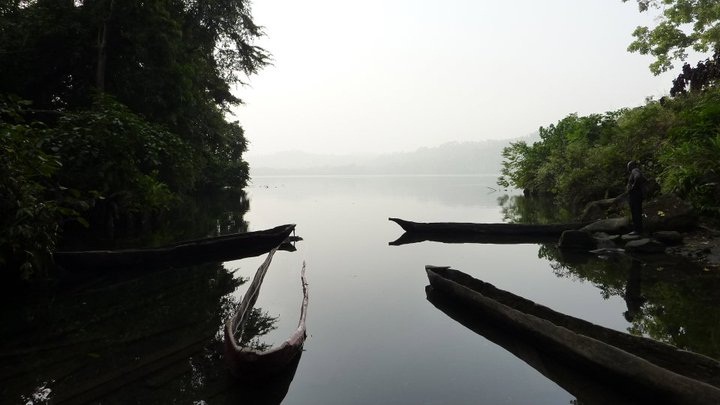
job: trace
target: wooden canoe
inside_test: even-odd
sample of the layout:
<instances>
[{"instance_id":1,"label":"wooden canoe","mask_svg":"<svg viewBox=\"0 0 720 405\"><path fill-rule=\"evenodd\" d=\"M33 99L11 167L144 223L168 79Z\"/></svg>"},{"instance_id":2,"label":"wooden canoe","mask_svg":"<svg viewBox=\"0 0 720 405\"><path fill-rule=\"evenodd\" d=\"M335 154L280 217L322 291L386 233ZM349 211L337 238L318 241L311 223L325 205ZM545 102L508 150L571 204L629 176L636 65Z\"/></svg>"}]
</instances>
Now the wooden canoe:
<instances>
[{"instance_id":1,"label":"wooden canoe","mask_svg":"<svg viewBox=\"0 0 720 405\"><path fill-rule=\"evenodd\" d=\"M300 318L297 329L292 333L288 339L281 344L264 351L260 351L240 346L237 340L236 336L241 333L258 297L260 288L275 251L273 248L264 262L258 269L235 314L226 322L224 330L224 344L226 361L233 375L247 379L258 379L279 374L286 370L296 357L300 355L306 336L306 316L308 301L308 287L305 277L305 264L303 263L301 274L301 281L303 293Z\"/></svg>"},{"instance_id":2,"label":"wooden canoe","mask_svg":"<svg viewBox=\"0 0 720 405\"><path fill-rule=\"evenodd\" d=\"M495 287L461 272L445 267L426 266L427 275L433 289L474 311L477 317L501 324L517 336L523 336L540 348L572 362L579 369L594 373L615 384L629 387L646 397L656 399L663 403L686 404L720 404L720 362L705 356L678 349L667 344L605 328L555 311Z\"/></svg>"},{"instance_id":3,"label":"wooden canoe","mask_svg":"<svg viewBox=\"0 0 720 405\"><path fill-rule=\"evenodd\" d=\"M158 248L55 252L53 256L56 264L68 272L98 272L128 268L147 268L190 265L211 261L220 261L261 255L280 245L295 230L295 225L289 224L265 230L242 233L237 233L201 239L185 241Z\"/></svg>"},{"instance_id":4,"label":"wooden canoe","mask_svg":"<svg viewBox=\"0 0 720 405\"><path fill-rule=\"evenodd\" d=\"M429 285L425 287L427 300L436 308L452 319L465 327L504 349L536 370L575 397L578 403L585 405L635 405L639 403L653 403L635 395L633 390L624 390L614 384L609 386L607 381L602 381L595 375L579 368L570 361L538 346L533 339L517 334L513 330L498 322L491 322L486 318L479 317L476 310L439 292Z\"/></svg>"},{"instance_id":5,"label":"wooden canoe","mask_svg":"<svg viewBox=\"0 0 720 405\"><path fill-rule=\"evenodd\" d=\"M522 224L500 223L425 223L408 221L397 218L389 218L389 220L396 223L406 232L433 234L474 235L513 236L532 236L559 237L565 230L574 230L582 228L587 223L547 224Z\"/></svg>"}]
</instances>

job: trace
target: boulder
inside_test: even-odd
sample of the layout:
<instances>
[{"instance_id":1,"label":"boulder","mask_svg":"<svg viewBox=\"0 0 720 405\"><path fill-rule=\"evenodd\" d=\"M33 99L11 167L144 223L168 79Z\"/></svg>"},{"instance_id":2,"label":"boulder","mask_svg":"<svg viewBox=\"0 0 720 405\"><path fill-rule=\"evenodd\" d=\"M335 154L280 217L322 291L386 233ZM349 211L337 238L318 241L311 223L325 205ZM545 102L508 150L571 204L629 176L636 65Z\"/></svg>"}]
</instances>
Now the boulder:
<instances>
[{"instance_id":1,"label":"boulder","mask_svg":"<svg viewBox=\"0 0 720 405\"><path fill-rule=\"evenodd\" d=\"M627 243L626 242L625 249L627 252L640 253L664 253L666 246L660 242L656 240L648 238L641 238L643 239L634 240Z\"/></svg>"},{"instance_id":2,"label":"boulder","mask_svg":"<svg viewBox=\"0 0 720 405\"><path fill-rule=\"evenodd\" d=\"M653 238L668 246L673 246L677 245L682 244L683 240L683 235L676 231L657 231L652 234Z\"/></svg>"},{"instance_id":3,"label":"boulder","mask_svg":"<svg viewBox=\"0 0 720 405\"><path fill-rule=\"evenodd\" d=\"M674 194L664 194L655 199L647 202L643 207L643 212L645 216L644 223L644 228L649 232L665 230L677 231L694 229L697 226L698 218L691 205Z\"/></svg>"},{"instance_id":4,"label":"boulder","mask_svg":"<svg viewBox=\"0 0 720 405\"><path fill-rule=\"evenodd\" d=\"M579 249L588 250L595 249L597 245L597 242L589 232L578 230L567 230L562 233L558 245L562 249Z\"/></svg>"},{"instance_id":5,"label":"boulder","mask_svg":"<svg viewBox=\"0 0 720 405\"><path fill-rule=\"evenodd\" d=\"M596 249L610 249L617 248L615 241L618 239L618 235L609 235L603 232L592 234L596 242Z\"/></svg>"},{"instance_id":6,"label":"boulder","mask_svg":"<svg viewBox=\"0 0 720 405\"><path fill-rule=\"evenodd\" d=\"M607 212L612 208L616 208L621 205L621 203L625 201L625 196L624 194L617 197L602 200L592 201L586 205L581 216L581 221L584 222L592 221L604 218L607 216Z\"/></svg>"},{"instance_id":7,"label":"boulder","mask_svg":"<svg viewBox=\"0 0 720 405\"><path fill-rule=\"evenodd\" d=\"M621 240L624 242L626 242L638 240L644 238L646 238L645 237L639 234L631 233L633 234L626 234L621 236Z\"/></svg>"},{"instance_id":8,"label":"boulder","mask_svg":"<svg viewBox=\"0 0 720 405\"><path fill-rule=\"evenodd\" d=\"M629 218L625 217L619 218L611 218L599 220L592 223L580 229L580 231L584 231L592 233L602 232L610 234L622 234L628 232L630 229L630 222Z\"/></svg>"}]
</instances>

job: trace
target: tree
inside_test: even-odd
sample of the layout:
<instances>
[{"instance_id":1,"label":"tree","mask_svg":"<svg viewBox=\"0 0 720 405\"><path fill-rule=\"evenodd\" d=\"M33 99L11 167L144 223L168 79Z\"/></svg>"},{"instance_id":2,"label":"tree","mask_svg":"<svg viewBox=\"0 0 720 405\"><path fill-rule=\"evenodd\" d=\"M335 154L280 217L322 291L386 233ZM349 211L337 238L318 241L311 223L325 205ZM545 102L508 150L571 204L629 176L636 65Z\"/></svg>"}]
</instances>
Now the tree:
<instances>
[{"instance_id":1,"label":"tree","mask_svg":"<svg viewBox=\"0 0 720 405\"><path fill-rule=\"evenodd\" d=\"M720 3L714 0L637 0L640 12L646 12L651 9L661 10L661 14L655 27L638 26L633 33L635 40L627 49L632 52L637 52L643 55L649 54L656 58L649 68L656 75L674 68L672 62L676 60L685 61L689 49L703 53L720 51Z\"/></svg>"},{"instance_id":2,"label":"tree","mask_svg":"<svg viewBox=\"0 0 720 405\"><path fill-rule=\"evenodd\" d=\"M231 107L242 101L231 92L233 85L242 82L269 62L270 54L253 43L263 30L252 21L248 0L0 0L0 201L0 267L21 267L24 276L43 275L41 259L53 251L64 224L78 215L64 196L70 188L89 210L82 212L93 230L112 229L120 222L131 232L137 223L145 224L158 217L181 197L229 187L241 189L248 181L248 166L243 157L247 144L241 125L225 118Z\"/></svg>"},{"instance_id":3,"label":"tree","mask_svg":"<svg viewBox=\"0 0 720 405\"><path fill-rule=\"evenodd\" d=\"M241 102L231 91L232 86L269 63L269 54L253 43L263 30L252 21L248 0L155 0L133 1L95 0L0 0L0 93L14 94L32 102L34 109L70 111L92 108L97 102L97 93L107 93L152 125L160 125L192 147L193 154L182 157L199 167L198 184L206 188L229 185L243 187L247 178L247 168L241 157L247 146L243 131L238 123L225 120L230 107Z\"/></svg>"}]
</instances>

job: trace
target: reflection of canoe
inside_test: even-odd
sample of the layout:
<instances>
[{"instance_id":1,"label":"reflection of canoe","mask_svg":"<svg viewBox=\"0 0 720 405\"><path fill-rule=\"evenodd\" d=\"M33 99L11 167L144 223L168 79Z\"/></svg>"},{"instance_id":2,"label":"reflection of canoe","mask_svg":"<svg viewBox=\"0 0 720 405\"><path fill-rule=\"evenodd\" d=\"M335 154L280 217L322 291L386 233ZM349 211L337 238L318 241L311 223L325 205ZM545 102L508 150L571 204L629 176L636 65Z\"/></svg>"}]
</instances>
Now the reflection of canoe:
<instances>
[{"instance_id":1,"label":"reflection of canoe","mask_svg":"<svg viewBox=\"0 0 720 405\"><path fill-rule=\"evenodd\" d=\"M427 266L426 270L431 286L445 296L473 310L479 316L500 324L517 336L524 336L538 347L570 361L580 369L599 374L604 378L657 399L663 403L700 403L720 403L720 363L705 356L685 351L645 338L634 336L602 327L557 312L473 278L457 270Z\"/></svg>"},{"instance_id":2,"label":"reflection of canoe","mask_svg":"<svg viewBox=\"0 0 720 405\"><path fill-rule=\"evenodd\" d=\"M54 257L55 262L68 271L98 271L110 269L159 267L192 265L210 261L220 261L255 256L268 252L283 242L294 231L295 225L283 225L271 229L252 232L238 233L181 242L168 246L156 248L88 251L55 252Z\"/></svg>"},{"instance_id":3,"label":"reflection of canoe","mask_svg":"<svg viewBox=\"0 0 720 405\"><path fill-rule=\"evenodd\" d=\"M301 352L306 336L306 328L305 324L308 301L308 293L304 263L301 273L301 281L303 292L300 319L297 328L285 342L268 350L262 351L240 346L237 340L236 335L241 334L254 306L259 294L260 288L276 249L272 249L265 261L258 269L236 312L227 322L224 329L225 347L225 357L232 373L237 376L254 379L283 372Z\"/></svg>"},{"instance_id":4,"label":"reflection of canoe","mask_svg":"<svg viewBox=\"0 0 720 405\"><path fill-rule=\"evenodd\" d=\"M389 220L394 222L401 226L404 231L408 232L432 234L481 235L508 236L538 236L559 237L563 231L578 229L585 225L581 223L555 224L522 224L500 223L423 223L408 221L397 218L389 218Z\"/></svg>"},{"instance_id":5,"label":"reflection of canoe","mask_svg":"<svg viewBox=\"0 0 720 405\"><path fill-rule=\"evenodd\" d=\"M223 386L225 398L216 403L235 404L278 405L282 403L286 396L293 380L303 352L301 350L296 357L282 370L275 374L270 378L260 381L252 379L244 380L246 379L228 378L228 384Z\"/></svg>"},{"instance_id":6,"label":"reflection of canoe","mask_svg":"<svg viewBox=\"0 0 720 405\"><path fill-rule=\"evenodd\" d=\"M505 234L461 233L452 233L414 232L406 232L396 240L388 243L389 245L396 246L423 242L428 241L446 243L466 243L489 244L508 244L551 243L557 242L557 237L553 236L539 235L527 235L523 234L511 235Z\"/></svg>"}]
</instances>

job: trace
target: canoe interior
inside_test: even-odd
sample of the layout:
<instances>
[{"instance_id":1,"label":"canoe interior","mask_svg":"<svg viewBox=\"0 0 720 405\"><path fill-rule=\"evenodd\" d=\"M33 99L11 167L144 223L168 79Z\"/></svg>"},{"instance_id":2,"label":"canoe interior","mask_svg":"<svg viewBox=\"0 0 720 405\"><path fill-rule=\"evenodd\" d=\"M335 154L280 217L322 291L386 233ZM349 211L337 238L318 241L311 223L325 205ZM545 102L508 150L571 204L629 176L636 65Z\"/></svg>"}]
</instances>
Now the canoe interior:
<instances>
[{"instance_id":1,"label":"canoe interior","mask_svg":"<svg viewBox=\"0 0 720 405\"><path fill-rule=\"evenodd\" d=\"M280 345L261 351L241 346L236 337L242 334L246 323L258 297L262 283L276 249L273 249L256 273L236 312L227 322L224 329L225 358L232 374L240 378L255 380L271 377L283 372L301 354L306 336L306 317L308 302L308 287L305 275L305 264L303 264L301 275L301 282L303 294L300 318L297 329Z\"/></svg>"}]
</instances>

